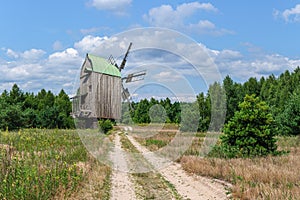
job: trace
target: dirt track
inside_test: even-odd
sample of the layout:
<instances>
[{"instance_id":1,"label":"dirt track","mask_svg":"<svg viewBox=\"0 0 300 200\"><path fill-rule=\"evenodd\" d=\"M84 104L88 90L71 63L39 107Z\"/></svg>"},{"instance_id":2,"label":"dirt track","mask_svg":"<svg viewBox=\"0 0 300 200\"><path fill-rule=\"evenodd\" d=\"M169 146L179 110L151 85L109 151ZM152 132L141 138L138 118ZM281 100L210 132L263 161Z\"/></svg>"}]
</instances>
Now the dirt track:
<instances>
[{"instance_id":1,"label":"dirt track","mask_svg":"<svg viewBox=\"0 0 300 200\"><path fill-rule=\"evenodd\" d=\"M130 200L132 199L136 199L134 190L134 186L131 180L130 181L129 173L125 172L128 171L127 160L126 162L125 154L121 147L120 138L118 134L116 134L115 139L115 146L114 151L111 155L111 159L113 163L113 167L114 169L112 173L111 182L112 180L112 186L111 199L116 200L122 199L126 199Z\"/></svg>"},{"instance_id":2,"label":"dirt track","mask_svg":"<svg viewBox=\"0 0 300 200\"><path fill-rule=\"evenodd\" d=\"M169 182L174 186L180 196L184 199L198 200L205 199L228 199L226 192L225 185L211 179L206 178L187 174L181 167L178 163L172 163L167 166L160 169L156 166L158 161L159 163L159 158L156 158L149 150L142 146L131 136L128 135L126 136L135 147L141 154L154 168L159 173ZM130 177L130 173L119 172L118 170L114 170L112 178L112 188L111 193L112 199L136 199L134 192L134 184ZM112 155L112 159L115 166L120 165L124 165L119 167L126 167L127 162L122 151L119 136L115 137L115 147L116 149L114 155Z\"/></svg>"}]
</instances>

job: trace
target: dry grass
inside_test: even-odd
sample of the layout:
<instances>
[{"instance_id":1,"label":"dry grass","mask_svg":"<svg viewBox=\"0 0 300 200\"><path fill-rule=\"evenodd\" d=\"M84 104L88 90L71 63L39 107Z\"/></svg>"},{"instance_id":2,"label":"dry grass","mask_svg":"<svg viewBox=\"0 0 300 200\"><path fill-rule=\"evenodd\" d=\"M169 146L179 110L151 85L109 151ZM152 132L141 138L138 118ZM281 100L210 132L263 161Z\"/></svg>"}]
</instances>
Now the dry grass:
<instances>
[{"instance_id":1,"label":"dry grass","mask_svg":"<svg viewBox=\"0 0 300 200\"><path fill-rule=\"evenodd\" d=\"M206 133L197 133L193 139L191 146L184 152L184 155L199 155L200 149L201 151L201 146L204 140L205 134Z\"/></svg>"},{"instance_id":2,"label":"dry grass","mask_svg":"<svg viewBox=\"0 0 300 200\"><path fill-rule=\"evenodd\" d=\"M156 134L150 137L138 137L138 133L136 133L136 135L135 139L141 144L151 151L155 151L169 144L176 134L176 132L164 131L160 131Z\"/></svg>"},{"instance_id":3,"label":"dry grass","mask_svg":"<svg viewBox=\"0 0 300 200\"><path fill-rule=\"evenodd\" d=\"M122 147L126 151L131 154L127 154L127 159L129 160L129 164L130 168L143 171L148 171L146 172L136 173L132 173L131 176L134 182L135 186L135 192L138 199L182 199L172 184L165 180L160 173L153 171L153 167L150 164L140 153L136 148L124 134L120 134Z\"/></svg>"},{"instance_id":4,"label":"dry grass","mask_svg":"<svg viewBox=\"0 0 300 200\"><path fill-rule=\"evenodd\" d=\"M138 198L143 199L159 199L163 200L168 199L174 199L173 197L174 195L176 199L179 199L179 196L176 190L174 192L169 186L166 182L164 178L158 173L153 172L150 172L146 173L136 173L132 174L132 176L136 184L136 194Z\"/></svg>"},{"instance_id":5,"label":"dry grass","mask_svg":"<svg viewBox=\"0 0 300 200\"><path fill-rule=\"evenodd\" d=\"M85 173L85 175L84 179L79 188L78 191L74 192L68 199L76 200L89 199L89 200L96 199L109 200L110 198L110 191L111 185L110 180L110 176L112 172L111 168L98 162L98 161L93 158L89 158L91 159L88 162L84 163L78 163L77 166L82 169Z\"/></svg>"},{"instance_id":6,"label":"dry grass","mask_svg":"<svg viewBox=\"0 0 300 200\"><path fill-rule=\"evenodd\" d=\"M292 138L280 138L278 142L280 149L291 150L291 154L274 157L270 156L262 158L246 159L233 159L227 160L223 159L209 158L202 159L195 156L182 156L181 163L184 169L189 172L201 175L225 180L230 182L233 184L232 193L232 197L238 199L300 199L300 176L299 172L300 166L300 137L294 137Z\"/></svg>"}]
</instances>

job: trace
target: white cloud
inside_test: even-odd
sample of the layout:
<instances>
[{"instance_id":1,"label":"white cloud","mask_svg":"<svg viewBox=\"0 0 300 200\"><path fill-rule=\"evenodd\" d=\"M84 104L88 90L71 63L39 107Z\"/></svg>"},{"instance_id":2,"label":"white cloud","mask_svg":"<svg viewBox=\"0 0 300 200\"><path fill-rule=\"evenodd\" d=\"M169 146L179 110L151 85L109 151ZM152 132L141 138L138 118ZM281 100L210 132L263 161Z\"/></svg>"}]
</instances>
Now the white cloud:
<instances>
[{"instance_id":1,"label":"white cloud","mask_svg":"<svg viewBox=\"0 0 300 200\"><path fill-rule=\"evenodd\" d=\"M212 4L208 3L190 2L192 3L185 3L178 6L174 9L171 5L162 5L162 6L150 9L149 13L146 15L144 15L144 17L151 25L156 26L172 28L176 28L181 27L184 23L184 19L191 16L198 10L211 11L215 11L217 10Z\"/></svg>"},{"instance_id":2,"label":"white cloud","mask_svg":"<svg viewBox=\"0 0 300 200\"><path fill-rule=\"evenodd\" d=\"M52 63L59 64L70 63L71 65L74 61L78 61L79 57L80 58L77 50L73 48L69 48L61 52L57 52L50 55L48 61L50 62L48 63L54 64Z\"/></svg>"},{"instance_id":3,"label":"white cloud","mask_svg":"<svg viewBox=\"0 0 300 200\"><path fill-rule=\"evenodd\" d=\"M156 74L153 76L154 78L155 79L162 82L175 82L179 80L179 79L183 77L178 75L179 74L173 73L170 71L162 71L160 72L157 74Z\"/></svg>"},{"instance_id":4,"label":"white cloud","mask_svg":"<svg viewBox=\"0 0 300 200\"><path fill-rule=\"evenodd\" d=\"M39 64L35 63L27 63L23 61L17 61L19 62L13 61L15 62L7 62L7 64L2 66L0 70L0 79L5 82L9 82L12 81L17 82L23 80L28 80L31 78L38 78L40 72L41 67Z\"/></svg>"},{"instance_id":5,"label":"white cloud","mask_svg":"<svg viewBox=\"0 0 300 200\"><path fill-rule=\"evenodd\" d=\"M27 60L37 60L41 58L41 57L45 55L46 52L42 50L38 49L33 49L25 51L21 54L21 57Z\"/></svg>"},{"instance_id":6,"label":"white cloud","mask_svg":"<svg viewBox=\"0 0 300 200\"><path fill-rule=\"evenodd\" d=\"M250 77L257 77L266 76L272 73L278 75L286 70L293 70L300 65L300 60L290 58L277 54L269 54L262 51L259 54L255 53L249 57L238 51L228 49L218 50L210 49L202 44L198 44L177 32L165 29L149 28L147 29L137 29L110 37L105 37L85 36L79 42L74 43L74 47L55 52L47 56L44 50L32 49L22 52L17 52L11 49L1 49L7 57L0 60L1 65L0 72L0 89L10 89L13 83L17 83L25 89L35 92L43 88L52 90L57 93L62 88L70 94L73 92L73 83L80 68L84 60L85 54L91 52L100 56L107 57L111 54L116 58L122 58L128 46L129 42L133 42L132 50L129 55L126 67L122 72L124 75L128 72L135 72L146 69L147 73L144 82L139 82L133 87L138 87L143 83L157 82L162 84L178 94L184 94L189 84L185 81L202 79L209 83L220 80L218 69L223 77L228 74L235 80L245 81ZM185 83L184 87L179 83ZM195 82L189 83L194 86Z\"/></svg>"},{"instance_id":7,"label":"white cloud","mask_svg":"<svg viewBox=\"0 0 300 200\"><path fill-rule=\"evenodd\" d=\"M83 39L78 42L75 43L74 46L79 51L85 54L88 53L94 53L97 48L103 44L105 40L108 40L108 37L101 37L88 35L83 38Z\"/></svg>"},{"instance_id":8,"label":"white cloud","mask_svg":"<svg viewBox=\"0 0 300 200\"><path fill-rule=\"evenodd\" d=\"M261 53L260 56L256 56L251 58L247 58L240 53L235 51L229 50L224 50L217 53L215 57L215 61L217 65L223 76L230 75L234 80L244 81L251 77L255 77L259 78L263 76L268 76L272 74L276 76L282 73L286 70L293 71L300 64L300 60L293 59L277 54L269 54Z\"/></svg>"},{"instance_id":9,"label":"white cloud","mask_svg":"<svg viewBox=\"0 0 300 200\"><path fill-rule=\"evenodd\" d=\"M213 11L217 11L217 10L212 4L208 3L191 2L189 3L184 3L178 6L177 7L176 11L182 15L184 15L188 16L194 13L195 11L200 10Z\"/></svg>"},{"instance_id":10,"label":"white cloud","mask_svg":"<svg viewBox=\"0 0 300 200\"><path fill-rule=\"evenodd\" d=\"M215 55L217 56L218 60L223 62L235 60L242 59L243 55L240 52L227 49L220 51L214 51L212 50L213 53L211 54L212 56Z\"/></svg>"},{"instance_id":11,"label":"white cloud","mask_svg":"<svg viewBox=\"0 0 300 200\"><path fill-rule=\"evenodd\" d=\"M206 34L216 36L220 36L226 34L235 34L233 33L235 32L224 29L221 29L217 28L215 24L208 20L200 20L198 23L194 24L190 24L187 26L190 31L200 34Z\"/></svg>"},{"instance_id":12,"label":"white cloud","mask_svg":"<svg viewBox=\"0 0 300 200\"><path fill-rule=\"evenodd\" d=\"M148 13L143 16L148 23L153 26L170 28L178 30L183 30L195 32L199 34L208 34L216 36L226 34L231 34L234 32L223 29L220 29L212 22L206 19L199 20L197 23L186 23L187 20L191 18L200 13L197 11L215 12L218 10L212 4L208 3L191 2L189 3L185 3L181 4L174 8L170 5L163 5L150 9Z\"/></svg>"},{"instance_id":13,"label":"white cloud","mask_svg":"<svg viewBox=\"0 0 300 200\"><path fill-rule=\"evenodd\" d=\"M283 18L286 22L300 22L300 4L298 4L293 8L287 9L281 12L282 11L274 10L273 14L275 17L279 17L278 16Z\"/></svg>"},{"instance_id":14,"label":"white cloud","mask_svg":"<svg viewBox=\"0 0 300 200\"><path fill-rule=\"evenodd\" d=\"M7 55L8 56L14 58L18 58L19 56L19 54L11 49L7 49L6 53Z\"/></svg>"},{"instance_id":15,"label":"white cloud","mask_svg":"<svg viewBox=\"0 0 300 200\"><path fill-rule=\"evenodd\" d=\"M47 53L42 50L32 49L22 52L17 52L11 49L3 49L9 57L8 56L8 60L1 61L0 76L0 89L5 89L9 90L14 83L16 83L23 89L31 91L36 92L43 88L53 90L53 92L59 92L60 89L63 88L69 93L72 87L64 84L68 82L72 82L75 78L74 70L78 70L80 67L83 60L76 50L72 48L70 48L60 52L56 52L46 57L43 56Z\"/></svg>"},{"instance_id":16,"label":"white cloud","mask_svg":"<svg viewBox=\"0 0 300 200\"><path fill-rule=\"evenodd\" d=\"M124 14L124 10L129 6L131 5L132 0L92 0L90 3L90 5L98 9L99 10L108 10L118 14Z\"/></svg>"},{"instance_id":17,"label":"white cloud","mask_svg":"<svg viewBox=\"0 0 300 200\"><path fill-rule=\"evenodd\" d=\"M11 49L7 49L6 52L7 56L8 56L15 59L20 59L31 60L35 60L39 59L43 56L44 56L46 52L40 49L33 49L27 50L23 52L18 52L14 51Z\"/></svg>"}]
</instances>

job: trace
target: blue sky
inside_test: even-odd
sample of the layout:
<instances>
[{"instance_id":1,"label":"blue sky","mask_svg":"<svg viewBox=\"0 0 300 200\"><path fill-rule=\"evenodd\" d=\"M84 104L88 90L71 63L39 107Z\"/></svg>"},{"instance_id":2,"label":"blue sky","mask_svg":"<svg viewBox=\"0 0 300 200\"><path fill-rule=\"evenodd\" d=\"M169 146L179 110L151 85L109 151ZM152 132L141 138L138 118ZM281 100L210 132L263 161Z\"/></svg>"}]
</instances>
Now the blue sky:
<instances>
[{"instance_id":1,"label":"blue sky","mask_svg":"<svg viewBox=\"0 0 300 200\"><path fill-rule=\"evenodd\" d=\"M272 74L278 75L286 70L293 71L300 63L300 41L299 37L300 25L300 1L293 0L239 1L228 0L198 1L171 0L167 1L152 0L148 1L126 0L79 0L75 1L67 0L37 1L29 0L23 1L12 0L1 2L0 11L0 92L11 87L16 82L23 91L29 91L36 92L43 88L52 90L56 93L63 88L70 94L73 92L74 80L86 54L91 52L103 56L113 54L116 58L126 51L127 44L118 39L120 51L115 49L105 50L103 44L111 43L113 35L120 34L125 37L123 32L136 28L153 27L170 29L184 34L185 40L193 41L203 48L216 65L222 78L228 74L236 81L242 82L253 76L258 78ZM174 80L182 75L192 86L196 92L204 90L203 81L194 76L192 71L189 71L187 62L183 63L181 58L178 62L170 62L175 59L166 54L156 55L161 51L135 50L134 47L144 47L146 40L149 44L156 43L157 38L150 37L134 41L133 52L128 60L128 70L134 69L137 64L141 67L142 58L148 58L144 66L153 73L149 81L157 80L172 76L169 72L154 70L161 67L155 67L154 60L167 67L165 69L171 70L180 75L174 76ZM202 57L188 46L183 46L182 52L195 57ZM130 32L131 36L138 33Z\"/></svg>"}]
</instances>

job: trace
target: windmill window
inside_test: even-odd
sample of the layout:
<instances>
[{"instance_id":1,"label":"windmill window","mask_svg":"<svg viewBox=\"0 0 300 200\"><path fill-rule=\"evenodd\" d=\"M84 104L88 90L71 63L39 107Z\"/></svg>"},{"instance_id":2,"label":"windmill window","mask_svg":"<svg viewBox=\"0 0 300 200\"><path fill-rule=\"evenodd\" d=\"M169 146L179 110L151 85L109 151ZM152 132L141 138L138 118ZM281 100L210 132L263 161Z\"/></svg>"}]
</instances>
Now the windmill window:
<instances>
[{"instance_id":1,"label":"windmill window","mask_svg":"<svg viewBox=\"0 0 300 200\"><path fill-rule=\"evenodd\" d=\"M89 85L89 92L92 92L92 85Z\"/></svg>"}]
</instances>

